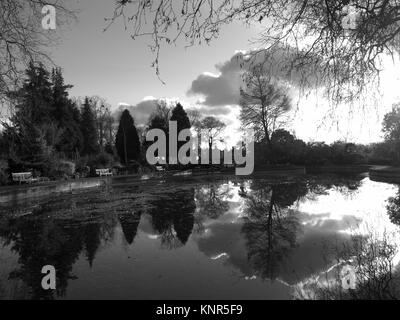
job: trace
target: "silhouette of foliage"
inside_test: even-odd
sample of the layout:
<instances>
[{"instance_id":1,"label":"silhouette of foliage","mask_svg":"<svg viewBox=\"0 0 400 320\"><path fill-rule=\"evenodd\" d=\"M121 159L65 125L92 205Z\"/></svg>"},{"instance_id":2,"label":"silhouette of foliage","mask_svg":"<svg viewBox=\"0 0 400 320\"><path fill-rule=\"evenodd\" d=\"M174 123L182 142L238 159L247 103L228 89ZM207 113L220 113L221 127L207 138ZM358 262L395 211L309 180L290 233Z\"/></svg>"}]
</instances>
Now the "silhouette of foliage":
<instances>
[{"instance_id":1,"label":"silhouette of foliage","mask_svg":"<svg viewBox=\"0 0 400 320\"><path fill-rule=\"evenodd\" d=\"M140 143L138 134L135 126L134 121L128 110L124 110L121 116L117 134L116 137L116 147L117 151L122 163L127 164L132 160L140 161Z\"/></svg>"}]
</instances>

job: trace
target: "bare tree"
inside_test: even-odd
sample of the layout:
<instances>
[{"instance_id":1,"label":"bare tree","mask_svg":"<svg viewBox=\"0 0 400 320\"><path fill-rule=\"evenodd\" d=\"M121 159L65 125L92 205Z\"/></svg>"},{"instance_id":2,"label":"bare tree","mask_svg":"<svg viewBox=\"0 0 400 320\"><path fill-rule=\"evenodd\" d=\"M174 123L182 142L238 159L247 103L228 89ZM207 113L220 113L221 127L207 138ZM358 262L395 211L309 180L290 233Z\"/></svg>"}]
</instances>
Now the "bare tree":
<instances>
[{"instance_id":1,"label":"bare tree","mask_svg":"<svg viewBox=\"0 0 400 320\"><path fill-rule=\"evenodd\" d=\"M152 119L156 118L156 117L162 120L166 127L166 129L168 128L168 124L171 116L172 111L172 107L168 105L166 101L162 100L158 100L157 103L156 110L151 114L149 119L149 123L151 123Z\"/></svg>"},{"instance_id":2,"label":"bare tree","mask_svg":"<svg viewBox=\"0 0 400 320\"><path fill-rule=\"evenodd\" d=\"M42 8L46 5L51 5L56 8L57 26L76 18L74 12L66 7L66 1L60 0L0 0L0 99L3 100L20 84L23 78L24 72L30 61L52 62L47 50L51 44L54 44L56 33L43 29L41 20L43 19Z\"/></svg>"},{"instance_id":3,"label":"bare tree","mask_svg":"<svg viewBox=\"0 0 400 320\"><path fill-rule=\"evenodd\" d=\"M215 141L219 138L226 126L226 124L212 116L208 116L201 121L200 126L202 135L203 133L208 142L209 152L209 162L211 165L212 161L212 149Z\"/></svg>"},{"instance_id":4,"label":"bare tree","mask_svg":"<svg viewBox=\"0 0 400 320\"><path fill-rule=\"evenodd\" d=\"M325 86L330 97L336 101L347 101L360 96L370 82L376 80L381 66L381 59L384 54L392 55L398 51L400 24L400 2L396 0L269 0L212 1L208 0L140 0L136 1L118 0L113 15L108 19L110 26L116 19L123 19L126 29L130 30L133 39L142 36L151 37L153 42L151 49L155 53L154 66L159 76L159 59L160 47L164 44L174 44L182 40L188 45L207 43L218 37L221 27L235 21L241 21L245 24L257 24L264 27L259 37L260 51L273 54L278 48L285 48L288 53L285 67L292 70L301 69L303 84L307 83L309 78L314 78L316 69L319 70L318 83Z\"/></svg>"},{"instance_id":5,"label":"bare tree","mask_svg":"<svg viewBox=\"0 0 400 320\"><path fill-rule=\"evenodd\" d=\"M94 113L96 117L96 123L98 140L99 146L103 147L114 143L115 139L116 132L118 128L118 122L113 116L111 110L111 106L106 99L97 95L89 97L89 101L92 107ZM84 102L84 97L75 97L72 101L81 108Z\"/></svg>"},{"instance_id":6,"label":"bare tree","mask_svg":"<svg viewBox=\"0 0 400 320\"><path fill-rule=\"evenodd\" d=\"M201 128L207 139L209 145L209 149L211 150L213 146L215 141L219 138L226 126L223 122L211 116L208 116L201 121Z\"/></svg>"},{"instance_id":7,"label":"bare tree","mask_svg":"<svg viewBox=\"0 0 400 320\"><path fill-rule=\"evenodd\" d=\"M103 147L107 144L112 144L115 137L115 133L113 129L114 120L111 114L111 106L106 99L96 95L89 98L94 108L98 133L99 141L99 145Z\"/></svg>"},{"instance_id":8,"label":"bare tree","mask_svg":"<svg viewBox=\"0 0 400 320\"><path fill-rule=\"evenodd\" d=\"M285 93L283 88L271 82L270 78L263 70L261 66L251 68L253 69L245 75L245 88L240 90L240 101L241 111L240 118L243 126L253 128L255 132L255 138L259 141L266 141L270 146L272 133L281 128L286 124L288 120L286 116L291 108L291 101L288 95Z\"/></svg>"},{"instance_id":9,"label":"bare tree","mask_svg":"<svg viewBox=\"0 0 400 320\"><path fill-rule=\"evenodd\" d=\"M187 110L187 115L189 119L191 127L195 128L199 127L200 122L201 118L201 115L199 111L195 109L191 109Z\"/></svg>"}]
</instances>

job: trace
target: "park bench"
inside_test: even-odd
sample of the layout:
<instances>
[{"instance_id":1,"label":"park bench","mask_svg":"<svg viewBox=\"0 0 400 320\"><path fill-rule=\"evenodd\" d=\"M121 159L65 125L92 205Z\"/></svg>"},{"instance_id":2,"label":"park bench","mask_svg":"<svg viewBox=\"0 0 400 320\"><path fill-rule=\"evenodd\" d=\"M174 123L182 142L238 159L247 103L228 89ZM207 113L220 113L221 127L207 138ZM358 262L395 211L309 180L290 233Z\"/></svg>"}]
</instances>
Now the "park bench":
<instances>
[{"instance_id":1,"label":"park bench","mask_svg":"<svg viewBox=\"0 0 400 320\"><path fill-rule=\"evenodd\" d=\"M33 176L32 172L21 172L19 173L12 173L12 178L14 182L18 182L20 184L23 182L30 183L38 181L38 179L33 177Z\"/></svg>"},{"instance_id":2,"label":"park bench","mask_svg":"<svg viewBox=\"0 0 400 320\"><path fill-rule=\"evenodd\" d=\"M112 174L111 169L97 169L95 170L97 175L101 177L102 176L112 176Z\"/></svg>"}]
</instances>

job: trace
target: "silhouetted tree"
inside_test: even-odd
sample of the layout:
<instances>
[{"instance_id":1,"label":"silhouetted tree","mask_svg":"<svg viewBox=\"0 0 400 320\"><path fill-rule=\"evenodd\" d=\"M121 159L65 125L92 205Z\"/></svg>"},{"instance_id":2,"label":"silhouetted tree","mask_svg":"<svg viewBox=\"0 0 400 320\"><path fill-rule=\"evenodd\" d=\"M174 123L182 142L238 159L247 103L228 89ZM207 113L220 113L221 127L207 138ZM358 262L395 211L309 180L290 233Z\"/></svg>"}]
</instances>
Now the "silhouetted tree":
<instances>
[{"instance_id":1,"label":"silhouetted tree","mask_svg":"<svg viewBox=\"0 0 400 320\"><path fill-rule=\"evenodd\" d=\"M178 135L179 133L179 132L185 129L190 129L191 125L187 114L183 107L179 102L174 109L173 108L170 120L171 121L176 121L177 123Z\"/></svg>"},{"instance_id":2,"label":"silhouetted tree","mask_svg":"<svg viewBox=\"0 0 400 320\"><path fill-rule=\"evenodd\" d=\"M200 122L201 129L201 133L204 135L208 142L209 154L209 162L211 165L212 161L212 149L215 143L215 142L221 135L226 126L223 122L214 117L210 116L209 116L205 118Z\"/></svg>"},{"instance_id":3,"label":"silhouetted tree","mask_svg":"<svg viewBox=\"0 0 400 320\"><path fill-rule=\"evenodd\" d=\"M60 137L55 141L57 150L65 153L71 157L73 153L77 153L81 150L83 142L83 138L80 125L80 121L79 110L73 102L69 98L68 91L73 85L65 85L63 76L60 67L52 70L52 116L53 120L52 124L56 126L60 129Z\"/></svg>"},{"instance_id":4,"label":"silhouetted tree","mask_svg":"<svg viewBox=\"0 0 400 320\"><path fill-rule=\"evenodd\" d=\"M262 65L257 65L245 74L245 88L240 88L240 101L241 111L240 118L243 126L253 128L255 132L255 138L259 141L266 141L270 147L271 141L271 137L274 131L286 124L287 120L285 116L291 108L291 102L289 96L284 92L283 88L276 85L271 82L271 77L263 69Z\"/></svg>"},{"instance_id":5,"label":"silhouetted tree","mask_svg":"<svg viewBox=\"0 0 400 320\"><path fill-rule=\"evenodd\" d=\"M166 161L168 161L169 149L169 123L171 111L171 109L167 107L168 106L164 103L161 102L157 104L157 108L150 116L147 130L155 129L159 129L163 131L165 133L166 139L166 157L167 157ZM145 149L147 149L147 147L152 144L151 143L146 141L145 144ZM155 154L156 157L159 154Z\"/></svg>"},{"instance_id":6,"label":"silhouetted tree","mask_svg":"<svg viewBox=\"0 0 400 320\"><path fill-rule=\"evenodd\" d=\"M53 42L55 34L44 29L41 22L43 17L42 10L45 5L53 5L57 13L57 25L58 29L63 23L75 17L73 12L66 7L67 1L51 0L4 0L0 2L0 34L2 35L0 39L0 100L6 97L9 92L15 90L15 86L19 86L23 80L24 71L27 62L32 60L46 62L50 61L47 51L48 51L49 44Z\"/></svg>"},{"instance_id":7,"label":"silhouetted tree","mask_svg":"<svg viewBox=\"0 0 400 320\"><path fill-rule=\"evenodd\" d=\"M81 123L80 125L83 138L83 142L82 155L88 155L97 153L99 149L97 135L96 125L96 121L94 111L88 97L86 97L84 103L82 107L81 118Z\"/></svg>"},{"instance_id":8,"label":"silhouetted tree","mask_svg":"<svg viewBox=\"0 0 400 320\"><path fill-rule=\"evenodd\" d=\"M114 135L115 135L113 127L114 120L111 114L111 106L106 99L99 96L91 96L90 100L93 106L96 119L96 123L98 140L98 144L102 147L108 144L114 144Z\"/></svg>"},{"instance_id":9,"label":"silhouetted tree","mask_svg":"<svg viewBox=\"0 0 400 320\"><path fill-rule=\"evenodd\" d=\"M187 117L188 115L190 126L196 128L200 126L201 117L202 118L200 113L199 110L193 109L189 109L187 112Z\"/></svg>"},{"instance_id":10,"label":"silhouetted tree","mask_svg":"<svg viewBox=\"0 0 400 320\"><path fill-rule=\"evenodd\" d=\"M383 121L383 131L385 135L385 139L390 143L392 147L392 151L394 154L394 158L397 163L400 163L400 104L396 104L392 106L392 111L386 114Z\"/></svg>"},{"instance_id":11,"label":"silhouetted tree","mask_svg":"<svg viewBox=\"0 0 400 320\"><path fill-rule=\"evenodd\" d=\"M123 111L121 116L117 134L116 137L116 146L117 152L120 158L122 163L127 164L132 160L138 161L140 158L140 143L138 134L135 126L134 121L128 110L127 109Z\"/></svg>"},{"instance_id":12,"label":"silhouetted tree","mask_svg":"<svg viewBox=\"0 0 400 320\"><path fill-rule=\"evenodd\" d=\"M53 120L52 113L52 86L49 78L49 74L41 64L30 63L26 73L26 78L22 87L11 95L16 102L16 110L15 114L11 119L11 124L5 124L5 131L8 138L8 152L12 170L16 169L29 168L42 169L47 167L55 141L52 137L57 136L60 131L58 127L50 125Z\"/></svg>"},{"instance_id":13,"label":"silhouetted tree","mask_svg":"<svg viewBox=\"0 0 400 320\"><path fill-rule=\"evenodd\" d=\"M34 125L40 126L51 121L52 119L52 87L49 74L42 64L35 64L31 61L26 72L26 78L21 89L11 95L17 100L16 111L16 115L14 121L16 126L23 125L23 122L29 122Z\"/></svg>"},{"instance_id":14,"label":"silhouetted tree","mask_svg":"<svg viewBox=\"0 0 400 320\"><path fill-rule=\"evenodd\" d=\"M177 123L177 130L178 136L182 130L191 128L191 125L188 116L186 112L180 103L178 103L174 109L173 108L170 120L171 121L176 121ZM177 146L178 150L179 150L181 146L185 144L185 142L183 141L177 141Z\"/></svg>"}]
</instances>

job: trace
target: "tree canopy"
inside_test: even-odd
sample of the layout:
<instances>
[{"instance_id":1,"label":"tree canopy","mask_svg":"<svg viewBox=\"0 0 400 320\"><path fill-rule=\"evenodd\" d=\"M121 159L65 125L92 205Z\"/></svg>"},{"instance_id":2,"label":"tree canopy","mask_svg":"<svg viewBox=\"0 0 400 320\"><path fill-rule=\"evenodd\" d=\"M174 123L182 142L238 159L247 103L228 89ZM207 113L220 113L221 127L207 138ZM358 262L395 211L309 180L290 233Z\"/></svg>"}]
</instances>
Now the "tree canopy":
<instances>
[{"instance_id":1,"label":"tree canopy","mask_svg":"<svg viewBox=\"0 0 400 320\"><path fill-rule=\"evenodd\" d=\"M258 140L264 140L270 143L272 133L288 122L286 116L291 107L291 101L284 89L278 84L271 82L271 78L265 72L261 67L256 67L246 73L245 82L245 87L240 90L240 101L241 111L240 118L243 126L253 128L255 132L255 138Z\"/></svg>"},{"instance_id":2,"label":"tree canopy","mask_svg":"<svg viewBox=\"0 0 400 320\"><path fill-rule=\"evenodd\" d=\"M173 108L170 120L172 121L176 121L177 123L178 134L181 130L187 129L190 129L191 125L187 114L183 107L179 102L174 109Z\"/></svg>"},{"instance_id":3,"label":"tree canopy","mask_svg":"<svg viewBox=\"0 0 400 320\"><path fill-rule=\"evenodd\" d=\"M210 153L216 139L219 137L226 126L223 122L212 116L209 116L204 118L201 122L201 126L202 132L206 137L207 138L210 150Z\"/></svg>"},{"instance_id":4,"label":"tree canopy","mask_svg":"<svg viewBox=\"0 0 400 320\"><path fill-rule=\"evenodd\" d=\"M332 99L339 101L347 101L359 96L380 72L382 54L392 55L399 52L400 4L397 0L337 0L331 1L309 0L241 0L237 1L175 0L142 0L136 1L118 0L114 12L109 19L110 24L119 19L123 19L126 27L131 33L133 39L142 36L150 36L153 42L151 49L155 54L154 65L159 75L159 57L160 49L163 44L174 44L182 41L188 45L207 43L218 37L221 27L238 20L246 24L256 24L262 26L259 38L260 49L254 54L267 53L267 58L284 60L283 64L272 60L270 66L278 65L289 73L293 70L301 70L301 82L303 86L318 74L317 85L323 85Z\"/></svg>"},{"instance_id":5,"label":"tree canopy","mask_svg":"<svg viewBox=\"0 0 400 320\"><path fill-rule=\"evenodd\" d=\"M6 98L10 92L14 91L20 85L24 78L24 71L28 66L31 61L49 62L51 59L47 51L50 44L54 42L55 38L55 34L43 29L41 19L43 18L42 9L45 5L51 5L56 8L57 16L57 27L75 18L75 13L66 6L67 1L53 0L2 0L0 3L0 86L0 99Z\"/></svg>"},{"instance_id":6,"label":"tree canopy","mask_svg":"<svg viewBox=\"0 0 400 320\"><path fill-rule=\"evenodd\" d=\"M396 161L400 164L400 103L393 106L392 111L391 111L385 115L383 122L383 133L384 131L386 141L389 142L392 148L392 151L395 155Z\"/></svg>"}]
</instances>

